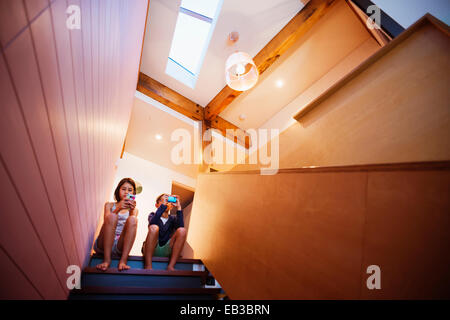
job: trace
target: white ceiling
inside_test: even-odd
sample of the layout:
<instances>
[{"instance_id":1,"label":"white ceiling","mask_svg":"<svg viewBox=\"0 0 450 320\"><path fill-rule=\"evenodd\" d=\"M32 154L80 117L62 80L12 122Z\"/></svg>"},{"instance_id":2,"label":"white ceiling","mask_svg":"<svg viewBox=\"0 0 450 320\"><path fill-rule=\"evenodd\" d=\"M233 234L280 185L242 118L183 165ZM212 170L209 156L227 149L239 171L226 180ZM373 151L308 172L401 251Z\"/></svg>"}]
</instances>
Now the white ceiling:
<instances>
[{"instance_id":1,"label":"white ceiling","mask_svg":"<svg viewBox=\"0 0 450 320\"><path fill-rule=\"evenodd\" d=\"M199 145L194 143L195 131L200 130L196 122L179 114L165 106L137 91L135 96L125 144L125 151L144 159L165 167L185 175L189 177L196 178L198 171L198 164L175 164L172 158L172 151L175 146L180 144L180 141L171 141L171 135L177 130L183 129L191 135L191 158L194 163L193 152L200 152ZM161 141L154 138L157 134L161 136Z\"/></svg>"},{"instance_id":2,"label":"white ceiling","mask_svg":"<svg viewBox=\"0 0 450 320\"><path fill-rule=\"evenodd\" d=\"M201 161L201 141L199 140L201 133L201 128L199 122L195 121L176 112L153 99L144 95L140 92L136 91L125 143L125 151L138 157L164 167L192 178L196 178L198 174L198 165ZM219 158L215 162L215 168L221 171L230 170L235 164L238 158L242 159L245 155L245 149L241 146L234 143L228 139L224 139L219 133L213 133L212 142L212 147ZM189 140L179 139L172 141L172 135L181 129L190 134L190 146L191 161L187 164L176 164L173 159L173 152L185 141ZM227 163L226 153L234 155L232 162ZM156 139L155 135L161 135L161 140ZM219 159L223 160L222 164ZM194 154L198 154L196 158Z\"/></svg>"},{"instance_id":3,"label":"white ceiling","mask_svg":"<svg viewBox=\"0 0 450 320\"><path fill-rule=\"evenodd\" d=\"M246 52L254 56L287 24L304 5L300 0L224 0L220 14L197 81L196 87L193 89L167 75L165 70L175 27L180 4L180 0L151 0L150 3L140 71L202 106L205 107L220 90L226 85L224 74L225 61L231 53L237 50ZM227 45L227 37L231 31L238 31L240 35L239 41L233 46Z\"/></svg>"}]
</instances>

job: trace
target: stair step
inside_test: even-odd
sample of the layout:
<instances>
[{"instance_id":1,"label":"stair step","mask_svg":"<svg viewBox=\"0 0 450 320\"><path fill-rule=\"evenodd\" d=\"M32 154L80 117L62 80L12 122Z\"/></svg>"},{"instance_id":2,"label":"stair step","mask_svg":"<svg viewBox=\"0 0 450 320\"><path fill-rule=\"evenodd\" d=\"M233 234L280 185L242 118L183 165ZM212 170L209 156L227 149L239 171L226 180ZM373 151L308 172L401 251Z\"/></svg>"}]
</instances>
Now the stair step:
<instances>
[{"instance_id":1,"label":"stair step","mask_svg":"<svg viewBox=\"0 0 450 320\"><path fill-rule=\"evenodd\" d=\"M180 258L177 262L174 269L183 270L194 270L194 265L198 268L203 267L202 261L198 259L186 259ZM156 270L162 270L166 269L170 258L157 257L153 257L152 262L152 268ZM144 267L143 256L130 256L127 263L131 268L138 269L143 269ZM93 255L90 260L89 267L94 267L104 261L102 255ZM112 258L111 265L112 268L117 268L119 260L119 258Z\"/></svg>"},{"instance_id":2,"label":"stair step","mask_svg":"<svg viewBox=\"0 0 450 320\"><path fill-rule=\"evenodd\" d=\"M160 270L153 269L151 270L141 269L134 269L132 268L128 270L119 271L118 268L109 268L104 271L100 270L95 267L85 267L82 272L89 273L101 274L132 275L144 275L167 276L184 276L207 277L210 272L204 271L177 270L174 271Z\"/></svg>"},{"instance_id":3,"label":"stair step","mask_svg":"<svg viewBox=\"0 0 450 320\"><path fill-rule=\"evenodd\" d=\"M123 287L134 287L165 288L174 288L178 287L191 288L201 288L206 282L208 275L208 271L198 271L178 270L174 271L158 270L131 269L119 272L117 268L110 268L105 271L98 270L94 267L86 267L83 271L81 282L82 288L90 286Z\"/></svg>"}]
</instances>

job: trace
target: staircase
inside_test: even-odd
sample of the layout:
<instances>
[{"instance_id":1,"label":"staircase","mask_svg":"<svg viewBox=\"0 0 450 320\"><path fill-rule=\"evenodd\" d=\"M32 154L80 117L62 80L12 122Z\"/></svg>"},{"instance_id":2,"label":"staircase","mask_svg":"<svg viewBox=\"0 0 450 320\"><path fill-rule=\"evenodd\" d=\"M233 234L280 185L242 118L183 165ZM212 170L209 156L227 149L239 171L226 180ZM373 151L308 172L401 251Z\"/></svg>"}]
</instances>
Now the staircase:
<instances>
[{"instance_id":1,"label":"staircase","mask_svg":"<svg viewBox=\"0 0 450 320\"><path fill-rule=\"evenodd\" d=\"M143 265L143 256L130 256L127 263L131 268L125 271L118 271L117 267L119 258L113 258L110 268L106 271L97 270L95 266L103 261L102 256L92 255L88 265L84 270L81 277L81 289L73 289L69 296L69 300L216 300L224 297L224 292L216 284L215 280L199 259L179 259L175 267L176 271L170 272L165 270L168 264L168 258L154 257L152 261L153 270L144 270Z\"/></svg>"}]
</instances>

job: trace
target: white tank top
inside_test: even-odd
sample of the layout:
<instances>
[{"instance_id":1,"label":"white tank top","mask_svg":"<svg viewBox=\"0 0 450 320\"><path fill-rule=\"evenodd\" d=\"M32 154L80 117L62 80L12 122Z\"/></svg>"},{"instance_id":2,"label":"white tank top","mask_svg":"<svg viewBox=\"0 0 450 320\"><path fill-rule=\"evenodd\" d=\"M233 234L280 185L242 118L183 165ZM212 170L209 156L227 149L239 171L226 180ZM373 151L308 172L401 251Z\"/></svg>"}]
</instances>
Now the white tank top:
<instances>
[{"instance_id":1,"label":"white tank top","mask_svg":"<svg viewBox=\"0 0 450 320\"><path fill-rule=\"evenodd\" d=\"M122 213L118 213L118 219L117 226L115 232L115 240L119 239L125 225L126 221L129 216L129 210L126 212ZM116 206L115 202L112 208L111 207L111 212L113 212L115 210Z\"/></svg>"}]
</instances>

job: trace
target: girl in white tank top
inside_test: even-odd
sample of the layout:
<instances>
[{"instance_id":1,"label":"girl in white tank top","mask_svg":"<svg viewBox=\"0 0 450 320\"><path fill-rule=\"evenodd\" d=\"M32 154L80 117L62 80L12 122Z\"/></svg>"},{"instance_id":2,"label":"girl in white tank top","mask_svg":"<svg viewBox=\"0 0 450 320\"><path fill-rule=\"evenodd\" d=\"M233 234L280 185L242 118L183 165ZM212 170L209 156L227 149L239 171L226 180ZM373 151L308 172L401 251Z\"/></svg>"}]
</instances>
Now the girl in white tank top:
<instances>
[{"instance_id":1,"label":"girl in white tank top","mask_svg":"<svg viewBox=\"0 0 450 320\"><path fill-rule=\"evenodd\" d=\"M120 257L118 265L118 271L125 270L130 268L126 263L133 244L135 239L137 228L137 219L138 211L134 197L136 193L136 183L130 178L124 178L119 183L114 193L116 203L105 203L104 222L98 237L94 244L94 249L97 254L103 254L104 258L104 262L96 266L97 268L104 271L110 267L112 255ZM130 233L132 236L125 236Z\"/></svg>"},{"instance_id":2,"label":"girl in white tank top","mask_svg":"<svg viewBox=\"0 0 450 320\"><path fill-rule=\"evenodd\" d=\"M117 240L119 239L124 227L127 220L129 216L129 210L125 212L120 212L118 213L118 217L117 226L115 232L115 240ZM115 212L114 211L116 208L116 203L114 203L112 209L111 207L111 212Z\"/></svg>"}]
</instances>

